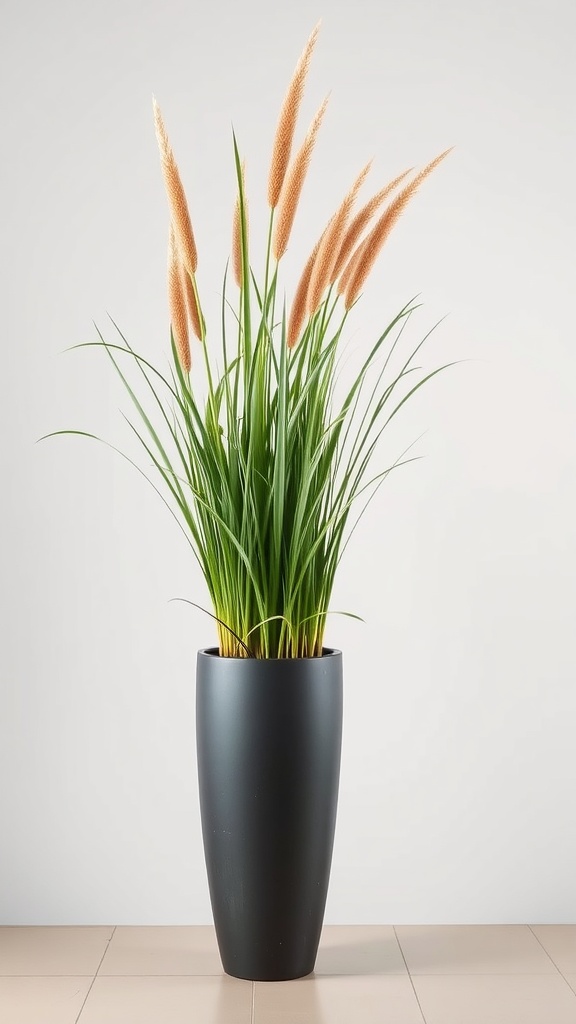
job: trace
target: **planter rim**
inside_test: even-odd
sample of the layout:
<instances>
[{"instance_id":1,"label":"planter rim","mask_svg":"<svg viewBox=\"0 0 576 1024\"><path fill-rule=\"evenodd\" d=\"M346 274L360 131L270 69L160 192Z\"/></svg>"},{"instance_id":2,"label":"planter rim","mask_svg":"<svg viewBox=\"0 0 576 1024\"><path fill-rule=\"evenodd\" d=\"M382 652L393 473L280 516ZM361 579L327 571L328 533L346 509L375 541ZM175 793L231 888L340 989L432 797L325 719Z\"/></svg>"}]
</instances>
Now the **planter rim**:
<instances>
[{"instance_id":1,"label":"planter rim","mask_svg":"<svg viewBox=\"0 0 576 1024\"><path fill-rule=\"evenodd\" d=\"M334 657L341 657L342 653L340 649L325 647L321 656L306 657L300 658L259 658L233 657L221 656L218 652L218 648L214 646L198 650L198 657L215 658L223 662L240 662L244 664L253 662L262 663L280 662L285 663L319 662Z\"/></svg>"}]
</instances>

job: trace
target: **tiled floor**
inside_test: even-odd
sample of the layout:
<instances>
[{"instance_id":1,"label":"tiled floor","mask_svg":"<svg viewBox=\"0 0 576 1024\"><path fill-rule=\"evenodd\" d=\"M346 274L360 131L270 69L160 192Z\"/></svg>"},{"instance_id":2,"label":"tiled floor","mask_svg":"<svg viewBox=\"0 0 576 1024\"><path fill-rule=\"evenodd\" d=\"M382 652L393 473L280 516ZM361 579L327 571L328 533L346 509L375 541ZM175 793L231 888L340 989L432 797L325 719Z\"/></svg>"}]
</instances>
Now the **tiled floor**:
<instances>
[{"instance_id":1,"label":"tiled floor","mask_svg":"<svg viewBox=\"0 0 576 1024\"><path fill-rule=\"evenodd\" d=\"M0 1021L4 1024L424 1024L576 1024L576 925L325 927L314 975L294 982L253 984L224 976L212 927L136 927L0 928Z\"/></svg>"}]
</instances>

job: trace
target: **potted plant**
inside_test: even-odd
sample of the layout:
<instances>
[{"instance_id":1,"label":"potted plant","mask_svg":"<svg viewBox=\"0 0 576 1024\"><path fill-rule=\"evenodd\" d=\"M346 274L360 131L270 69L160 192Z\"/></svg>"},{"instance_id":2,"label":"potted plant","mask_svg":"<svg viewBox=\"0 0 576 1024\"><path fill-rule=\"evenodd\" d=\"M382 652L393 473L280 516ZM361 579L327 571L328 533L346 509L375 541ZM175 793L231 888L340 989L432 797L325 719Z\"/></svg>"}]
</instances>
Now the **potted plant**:
<instances>
[{"instance_id":1,"label":"potted plant","mask_svg":"<svg viewBox=\"0 0 576 1024\"><path fill-rule=\"evenodd\" d=\"M213 913L224 968L230 975L256 980L287 980L313 971L324 913L335 827L342 724L342 652L324 646L324 634L336 570L362 511L392 470L410 460L405 452L391 466L372 471L372 460L387 425L415 392L444 367L424 372L413 364L423 340L392 371L402 333L417 305L407 303L366 350L354 380L339 398L336 389L339 345L350 314L392 228L421 184L447 153L443 153L417 173L403 172L356 210L357 198L371 166L364 167L313 247L291 301L279 299L279 269L288 246L300 196L326 106L324 100L295 156L291 151L307 73L318 32L317 26L300 57L281 109L273 146L267 196L270 213L263 282L252 271L244 165L233 137L237 192L233 223L232 290L225 274L219 344L214 344L203 317L197 248L185 193L160 110L154 101L154 118L170 212L168 282L173 367L166 375L135 351L119 331L117 340L88 343L104 347L134 402L143 425L132 427L161 479L168 504L181 525L207 583L219 645L199 651L197 663L197 743L202 827ZM190 337L203 368L205 396L200 400ZM125 375L131 367L151 401L148 407Z\"/></svg>"}]
</instances>

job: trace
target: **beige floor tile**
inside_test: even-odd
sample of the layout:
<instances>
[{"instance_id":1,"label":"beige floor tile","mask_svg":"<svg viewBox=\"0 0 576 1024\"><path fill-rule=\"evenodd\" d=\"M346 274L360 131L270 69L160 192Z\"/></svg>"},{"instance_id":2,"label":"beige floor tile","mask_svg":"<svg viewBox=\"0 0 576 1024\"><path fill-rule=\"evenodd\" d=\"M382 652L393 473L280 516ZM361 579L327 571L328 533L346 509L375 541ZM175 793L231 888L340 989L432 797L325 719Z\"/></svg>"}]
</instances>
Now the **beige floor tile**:
<instances>
[{"instance_id":1,"label":"beige floor tile","mask_svg":"<svg viewBox=\"0 0 576 1024\"><path fill-rule=\"evenodd\" d=\"M16 975L27 976L58 975L67 976L95 974L113 931L112 927L16 927L0 927L0 975Z\"/></svg>"},{"instance_id":2,"label":"beige floor tile","mask_svg":"<svg viewBox=\"0 0 576 1024\"><path fill-rule=\"evenodd\" d=\"M575 993L576 995L576 973L572 974L573 973L569 973L564 976L566 980Z\"/></svg>"},{"instance_id":3,"label":"beige floor tile","mask_svg":"<svg viewBox=\"0 0 576 1024\"><path fill-rule=\"evenodd\" d=\"M562 974L569 973L576 974L576 925L535 925L531 928Z\"/></svg>"},{"instance_id":4,"label":"beige floor tile","mask_svg":"<svg viewBox=\"0 0 576 1024\"><path fill-rule=\"evenodd\" d=\"M576 996L560 975L550 976L538 975L494 976L415 976L413 980L423 1013L427 1024L576 1024Z\"/></svg>"},{"instance_id":5,"label":"beige floor tile","mask_svg":"<svg viewBox=\"0 0 576 1024\"><path fill-rule=\"evenodd\" d=\"M92 977L0 977L0 1020L6 1024L74 1024L92 981Z\"/></svg>"},{"instance_id":6,"label":"beige floor tile","mask_svg":"<svg viewBox=\"0 0 576 1024\"><path fill-rule=\"evenodd\" d=\"M250 1024L252 996L252 986L250 982L235 980L225 977L141 977L97 977L79 1019L79 1024Z\"/></svg>"},{"instance_id":7,"label":"beige floor tile","mask_svg":"<svg viewBox=\"0 0 576 1024\"><path fill-rule=\"evenodd\" d=\"M99 976L152 975L173 975L177 976L198 975L221 975L223 971L213 927L207 926L186 926L148 927L117 927L99 972Z\"/></svg>"},{"instance_id":8,"label":"beige floor tile","mask_svg":"<svg viewBox=\"0 0 576 1024\"><path fill-rule=\"evenodd\" d=\"M409 977L405 976L321 977L310 976L297 981L276 983L260 982L255 984L254 1024L384 1024L423 1024L423 1020Z\"/></svg>"},{"instance_id":9,"label":"beige floor tile","mask_svg":"<svg viewBox=\"0 0 576 1024\"><path fill-rule=\"evenodd\" d=\"M323 930L314 974L319 975L359 975L406 974L406 966L392 926L326 926Z\"/></svg>"},{"instance_id":10,"label":"beige floor tile","mask_svg":"<svg viewBox=\"0 0 576 1024\"><path fill-rule=\"evenodd\" d=\"M433 925L427 926L396 926L396 933L411 974L556 974L556 969L527 925Z\"/></svg>"}]
</instances>

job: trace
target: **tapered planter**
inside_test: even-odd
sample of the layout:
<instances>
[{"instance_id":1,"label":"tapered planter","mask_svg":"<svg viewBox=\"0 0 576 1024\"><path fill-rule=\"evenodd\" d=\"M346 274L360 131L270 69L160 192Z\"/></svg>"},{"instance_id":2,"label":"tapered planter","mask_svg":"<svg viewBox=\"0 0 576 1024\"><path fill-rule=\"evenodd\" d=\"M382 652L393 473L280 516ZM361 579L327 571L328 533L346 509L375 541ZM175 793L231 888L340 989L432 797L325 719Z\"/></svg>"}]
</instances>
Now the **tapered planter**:
<instances>
[{"instance_id":1,"label":"tapered planter","mask_svg":"<svg viewBox=\"0 0 576 1024\"><path fill-rule=\"evenodd\" d=\"M205 855L214 920L224 970L232 976L254 980L288 980L309 974L314 967L323 920L331 863L337 806L342 730L342 652L328 649L320 658L282 659L223 658L215 648L198 652L196 719L200 801Z\"/></svg>"}]
</instances>

